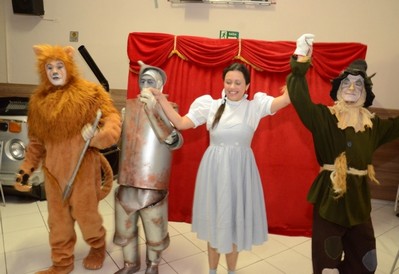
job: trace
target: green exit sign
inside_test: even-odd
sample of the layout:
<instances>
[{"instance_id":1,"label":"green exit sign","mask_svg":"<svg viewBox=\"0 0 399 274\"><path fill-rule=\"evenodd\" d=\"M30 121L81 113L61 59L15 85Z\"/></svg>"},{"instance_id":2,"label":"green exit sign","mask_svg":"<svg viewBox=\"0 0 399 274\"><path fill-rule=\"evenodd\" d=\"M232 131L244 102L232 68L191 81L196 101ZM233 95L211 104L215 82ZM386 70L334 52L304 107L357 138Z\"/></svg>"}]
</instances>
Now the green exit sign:
<instances>
[{"instance_id":1,"label":"green exit sign","mask_svg":"<svg viewBox=\"0 0 399 274\"><path fill-rule=\"evenodd\" d=\"M239 33L238 31L234 31L220 30L219 37L219 38L224 39L238 39L239 37Z\"/></svg>"}]
</instances>

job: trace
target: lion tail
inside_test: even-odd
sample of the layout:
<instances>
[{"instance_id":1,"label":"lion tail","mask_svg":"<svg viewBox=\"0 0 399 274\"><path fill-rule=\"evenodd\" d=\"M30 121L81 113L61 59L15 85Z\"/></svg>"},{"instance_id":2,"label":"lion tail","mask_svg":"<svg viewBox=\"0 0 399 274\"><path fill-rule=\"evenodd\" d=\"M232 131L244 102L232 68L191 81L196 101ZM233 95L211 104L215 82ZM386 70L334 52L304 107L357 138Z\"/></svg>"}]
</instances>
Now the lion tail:
<instances>
[{"instance_id":1,"label":"lion tail","mask_svg":"<svg viewBox=\"0 0 399 274\"><path fill-rule=\"evenodd\" d=\"M110 165L110 164L106 158L103 154L100 154L100 158L101 168L103 174L101 190L100 192L99 199L100 200L104 199L110 192L112 188L113 184L113 171Z\"/></svg>"}]
</instances>

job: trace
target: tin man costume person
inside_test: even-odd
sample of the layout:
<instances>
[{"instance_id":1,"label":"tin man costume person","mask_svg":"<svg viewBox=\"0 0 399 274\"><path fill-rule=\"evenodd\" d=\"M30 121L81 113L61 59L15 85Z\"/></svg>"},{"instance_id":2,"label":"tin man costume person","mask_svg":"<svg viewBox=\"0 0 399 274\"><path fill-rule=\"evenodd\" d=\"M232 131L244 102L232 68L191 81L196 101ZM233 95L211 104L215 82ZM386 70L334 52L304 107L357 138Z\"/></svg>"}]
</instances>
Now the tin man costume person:
<instances>
[{"instance_id":1,"label":"tin man costume person","mask_svg":"<svg viewBox=\"0 0 399 274\"><path fill-rule=\"evenodd\" d=\"M158 266L161 259L161 252L169 246L168 221L168 189L172 155L172 151L180 148L183 142L181 134L177 131L166 117L161 107L147 88L154 88L162 90L166 80L166 73L159 68L147 65L139 61L140 67L139 78L140 94L139 99L127 99L122 134L121 153L118 182L120 186L115 191L115 228L114 243L122 247L124 258L124 267L114 274L131 274L140 270L140 260L138 244L138 218L140 217L143 225L146 239L146 274L158 274Z\"/></svg>"}]
</instances>

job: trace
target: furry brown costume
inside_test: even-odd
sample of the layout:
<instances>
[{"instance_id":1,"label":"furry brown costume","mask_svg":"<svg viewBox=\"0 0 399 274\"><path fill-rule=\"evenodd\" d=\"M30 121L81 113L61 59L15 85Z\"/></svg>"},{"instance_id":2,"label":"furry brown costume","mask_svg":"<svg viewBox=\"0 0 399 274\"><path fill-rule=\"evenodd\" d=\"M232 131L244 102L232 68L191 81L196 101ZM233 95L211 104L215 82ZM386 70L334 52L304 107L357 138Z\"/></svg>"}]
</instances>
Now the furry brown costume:
<instances>
[{"instance_id":1,"label":"furry brown costume","mask_svg":"<svg viewBox=\"0 0 399 274\"><path fill-rule=\"evenodd\" d=\"M23 182L41 163L45 174L45 188L48 205L48 219L53 266L46 270L37 273L44 274L59 274L70 273L74 267L74 258L73 251L76 240L76 234L74 228L76 220L81 230L83 237L91 248L83 263L87 269L101 269L105 255L105 230L102 224L102 218L98 211L98 202L109 193L112 183L112 170L104 156L97 150L111 146L118 141L121 130L121 119L109 95L100 85L89 82L80 77L73 58L74 51L73 47L65 47L45 45L33 47L37 57L37 67L41 82L29 101L28 124L30 142L28 146L25 160L17 179L16 189L24 189ZM88 123L93 123L97 109L101 109L102 114L97 133L91 140L76 177L70 198L64 203L62 196L65 187L73 172L85 143L80 131ZM63 61L67 73L65 84L61 86L55 86L50 82L46 73L47 64L53 61ZM107 179L105 184L102 188L101 167Z\"/></svg>"}]
</instances>

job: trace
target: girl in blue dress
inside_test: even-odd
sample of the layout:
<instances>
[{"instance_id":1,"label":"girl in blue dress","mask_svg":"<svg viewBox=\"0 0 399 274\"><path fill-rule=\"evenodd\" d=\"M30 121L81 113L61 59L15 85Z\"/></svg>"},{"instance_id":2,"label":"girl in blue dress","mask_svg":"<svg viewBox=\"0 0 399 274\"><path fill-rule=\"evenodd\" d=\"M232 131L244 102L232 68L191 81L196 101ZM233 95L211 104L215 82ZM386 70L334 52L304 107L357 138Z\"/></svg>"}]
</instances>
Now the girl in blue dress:
<instances>
[{"instance_id":1,"label":"girl in blue dress","mask_svg":"<svg viewBox=\"0 0 399 274\"><path fill-rule=\"evenodd\" d=\"M259 245L267 240L267 220L262 185L259 173L251 146L251 141L261 119L268 115L272 115L290 103L287 92L276 98L261 92L256 93L253 100L248 100L246 92L250 83L250 74L244 64L234 63L223 70L224 88L222 92L222 98L214 99L209 95L200 96L192 104L186 116L181 116L171 107L166 98L159 90L152 89L147 93L141 95L141 100L146 103L150 103L156 100L160 103L171 122L180 130L192 128L205 124L210 135L210 143L202 158L197 175L194 198L192 221L192 230L197 233L199 239L208 241L208 256L210 273L215 273L221 253L225 253L229 274L235 273L238 255L241 250L250 250L252 245Z\"/></svg>"}]
</instances>

